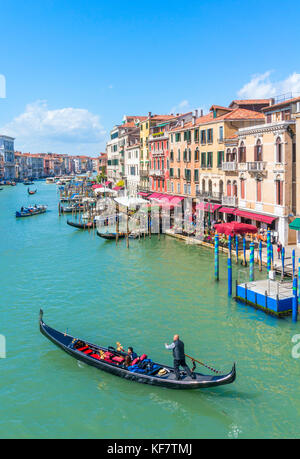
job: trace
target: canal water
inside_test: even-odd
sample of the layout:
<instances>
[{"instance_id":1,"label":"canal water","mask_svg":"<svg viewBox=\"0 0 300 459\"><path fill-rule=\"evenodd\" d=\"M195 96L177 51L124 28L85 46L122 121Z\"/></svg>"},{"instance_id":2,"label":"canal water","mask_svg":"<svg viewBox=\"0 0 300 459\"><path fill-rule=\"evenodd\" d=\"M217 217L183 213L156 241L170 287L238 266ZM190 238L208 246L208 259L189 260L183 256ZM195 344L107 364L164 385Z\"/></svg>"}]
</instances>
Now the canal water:
<instances>
[{"instance_id":1,"label":"canal water","mask_svg":"<svg viewBox=\"0 0 300 459\"><path fill-rule=\"evenodd\" d=\"M38 194L28 198L26 187L21 184L14 188L5 188L0 195L0 222L1 286L0 333L6 337L6 359L0 359L1 376L0 383L0 437L43 438L207 438L299 437L300 391L300 360L292 358L292 337L300 331L299 324L293 325L290 319L278 320L227 299L226 258L221 256L220 281L217 285L213 278L213 252L166 237L130 241L129 251L124 240L116 247L115 243L103 240L91 233L77 230L66 225L66 217L59 217L57 210L58 198L55 186L37 182ZM164 349L164 342L171 342L174 332L182 336L189 354L223 371L230 371L233 361L237 361L237 380L233 385L199 391L178 391L132 383L79 363L57 348L40 334L38 327L39 308L44 308L46 322L59 329L100 344L114 346L118 340L124 346L132 345L139 354L146 353L153 359L166 364L172 364L172 354ZM49 205L49 213L27 219L15 220L14 211L29 202ZM234 278L244 279L248 272L234 265Z\"/></svg>"}]
</instances>

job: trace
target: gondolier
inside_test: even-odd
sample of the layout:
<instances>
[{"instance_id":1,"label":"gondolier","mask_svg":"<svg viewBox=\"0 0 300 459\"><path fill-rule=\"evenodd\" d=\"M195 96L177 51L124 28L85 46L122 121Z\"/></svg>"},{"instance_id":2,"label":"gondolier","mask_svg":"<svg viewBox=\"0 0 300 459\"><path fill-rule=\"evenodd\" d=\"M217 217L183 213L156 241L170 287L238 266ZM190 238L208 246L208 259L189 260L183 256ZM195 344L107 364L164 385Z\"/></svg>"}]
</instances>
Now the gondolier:
<instances>
[{"instance_id":1,"label":"gondolier","mask_svg":"<svg viewBox=\"0 0 300 459\"><path fill-rule=\"evenodd\" d=\"M169 345L166 342L165 346L167 350L173 350L174 364L174 369L177 381L181 379L179 369L180 366L186 371L187 375L191 377L193 379L195 379L195 376L191 371L187 365L185 360L184 343L180 340L179 335L174 335L173 339L173 343Z\"/></svg>"}]
</instances>

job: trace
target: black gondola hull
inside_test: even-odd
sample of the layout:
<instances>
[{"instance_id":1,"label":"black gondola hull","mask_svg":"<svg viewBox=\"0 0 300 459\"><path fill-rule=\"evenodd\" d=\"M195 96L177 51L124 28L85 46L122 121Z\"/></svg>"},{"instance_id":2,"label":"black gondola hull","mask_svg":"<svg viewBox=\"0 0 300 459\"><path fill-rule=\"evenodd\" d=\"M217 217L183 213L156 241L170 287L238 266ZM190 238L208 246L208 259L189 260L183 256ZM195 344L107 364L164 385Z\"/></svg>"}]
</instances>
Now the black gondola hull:
<instances>
[{"instance_id":1,"label":"black gondola hull","mask_svg":"<svg viewBox=\"0 0 300 459\"><path fill-rule=\"evenodd\" d=\"M115 234L117 233L101 233L98 231L97 230L97 235L102 238L109 240L116 240L117 235ZM118 239L121 239L126 237L126 234L124 233L119 233L118 235Z\"/></svg>"},{"instance_id":2,"label":"black gondola hull","mask_svg":"<svg viewBox=\"0 0 300 459\"><path fill-rule=\"evenodd\" d=\"M95 224L90 222L88 223L78 223L67 220L67 224L70 226L74 227L78 229L87 230L93 229L95 226Z\"/></svg>"},{"instance_id":3,"label":"black gondola hull","mask_svg":"<svg viewBox=\"0 0 300 459\"><path fill-rule=\"evenodd\" d=\"M43 335L68 354L77 360L106 372L123 378L131 381L168 388L183 390L194 389L209 388L233 383L236 378L236 372L235 363L230 374L219 376L206 376L195 372L196 378L197 379L193 380L187 377L179 381L175 379L169 379L161 377L135 373L115 364L108 363L102 360L97 360L71 347L74 337L60 332L46 325L43 320L43 313L41 310L40 319L40 330ZM85 341L87 345L96 347L106 352L108 348L97 346ZM173 368L162 364L161 367L168 369L170 372L174 372Z\"/></svg>"}]
</instances>

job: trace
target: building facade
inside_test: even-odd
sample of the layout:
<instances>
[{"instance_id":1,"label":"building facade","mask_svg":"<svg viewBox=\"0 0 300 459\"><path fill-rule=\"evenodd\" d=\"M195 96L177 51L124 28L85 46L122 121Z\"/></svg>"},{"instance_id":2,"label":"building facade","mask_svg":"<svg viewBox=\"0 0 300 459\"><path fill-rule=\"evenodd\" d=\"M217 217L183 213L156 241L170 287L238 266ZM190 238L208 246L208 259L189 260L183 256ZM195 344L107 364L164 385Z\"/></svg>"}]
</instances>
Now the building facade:
<instances>
[{"instance_id":1,"label":"building facade","mask_svg":"<svg viewBox=\"0 0 300 459\"><path fill-rule=\"evenodd\" d=\"M2 157L3 173L2 179L8 180L15 179L15 168L14 145L14 138L8 136L2 135L0 137L0 156Z\"/></svg>"}]
</instances>

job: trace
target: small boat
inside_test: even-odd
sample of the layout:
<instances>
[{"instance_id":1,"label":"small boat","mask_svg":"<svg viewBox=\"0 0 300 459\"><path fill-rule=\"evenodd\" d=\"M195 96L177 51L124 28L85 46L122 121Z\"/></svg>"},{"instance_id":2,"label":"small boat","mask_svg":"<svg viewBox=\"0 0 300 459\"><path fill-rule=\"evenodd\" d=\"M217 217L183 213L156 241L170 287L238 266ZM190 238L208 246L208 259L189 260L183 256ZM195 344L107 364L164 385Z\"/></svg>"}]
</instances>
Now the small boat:
<instances>
[{"instance_id":1,"label":"small boat","mask_svg":"<svg viewBox=\"0 0 300 459\"><path fill-rule=\"evenodd\" d=\"M23 183L25 186L34 185L34 182L30 181L24 181Z\"/></svg>"},{"instance_id":2,"label":"small boat","mask_svg":"<svg viewBox=\"0 0 300 459\"><path fill-rule=\"evenodd\" d=\"M84 211L84 206L72 205L73 206L68 206L62 207L61 205L60 210L60 212L63 213L82 212Z\"/></svg>"},{"instance_id":3,"label":"small boat","mask_svg":"<svg viewBox=\"0 0 300 459\"><path fill-rule=\"evenodd\" d=\"M85 230L89 229L93 229L95 227L95 223L93 222L85 222L87 223L81 222L74 222L67 220L67 223L68 225L76 228Z\"/></svg>"},{"instance_id":4,"label":"small boat","mask_svg":"<svg viewBox=\"0 0 300 459\"><path fill-rule=\"evenodd\" d=\"M230 373L222 375L206 375L194 372L195 379L191 379L183 372L181 372L181 380L176 380L174 368L169 366L163 365L150 361L143 371L141 364L141 371L137 372L133 371L133 368L129 369L123 364L126 354L111 347L104 347L93 344L87 341L78 339L71 335L56 330L47 325L43 320L43 311L40 309L40 317L39 324L41 333L56 345L78 361L81 361L96 368L131 381L135 381L141 383L176 389L196 389L207 388L230 384L234 382L236 378L236 368L234 364ZM148 358L144 353L139 359L141 363Z\"/></svg>"},{"instance_id":5,"label":"small boat","mask_svg":"<svg viewBox=\"0 0 300 459\"><path fill-rule=\"evenodd\" d=\"M47 210L47 206L43 205L40 205L38 206L23 208L22 207L20 211L16 211L16 218L30 217L36 215L45 213Z\"/></svg>"},{"instance_id":6,"label":"small boat","mask_svg":"<svg viewBox=\"0 0 300 459\"><path fill-rule=\"evenodd\" d=\"M30 190L28 187L27 191L29 195L33 195L36 194L37 190L38 189L34 190Z\"/></svg>"},{"instance_id":7,"label":"small boat","mask_svg":"<svg viewBox=\"0 0 300 459\"><path fill-rule=\"evenodd\" d=\"M109 240L115 240L117 236L117 234L117 233L111 232L101 233L98 231L97 230L97 235L102 238ZM118 237L119 239L124 238L126 237L126 233L121 233L123 232L119 233L118 233Z\"/></svg>"}]
</instances>

